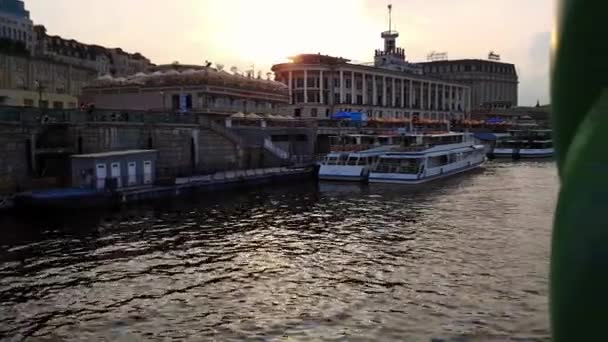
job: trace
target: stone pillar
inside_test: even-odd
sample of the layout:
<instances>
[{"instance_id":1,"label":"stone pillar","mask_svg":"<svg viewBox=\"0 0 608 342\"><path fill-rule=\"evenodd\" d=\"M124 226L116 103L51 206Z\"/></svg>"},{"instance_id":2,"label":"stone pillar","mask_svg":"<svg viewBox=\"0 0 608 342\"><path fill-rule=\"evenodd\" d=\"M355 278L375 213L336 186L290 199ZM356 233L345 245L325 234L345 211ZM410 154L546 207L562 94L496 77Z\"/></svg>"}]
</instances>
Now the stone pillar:
<instances>
[{"instance_id":1,"label":"stone pillar","mask_svg":"<svg viewBox=\"0 0 608 342\"><path fill-rule=\"evenodd\" d=\"M434 107L437 112L439 109L439 84L437 83L435 83L435 96Z\"/></svg>"},{"instance_id":2,"label":"stone pillar","mask_svg":"<svg viewBox=\"0 0 608 342\"><path fill-rule=\"evenodd\" d=\"M363 104L366 105L368 104L367 92L368 88L367 90L366 74L362 74L362 80L363 82L362 87L363 95L362 93L363 100Z\"/></svg>"},{"instance_id":3,"label":"stone pillar","mask_svg":"<svg viewBox=\"0 0 608 342\"><path fill-rule=\"evenodd\" d=\"M450 85L448 89L448 102L449 110L452 111L454 107L454 100L453 95L454 87Z\"/></svg>"},{"instance_id":4,"label":"stone pillar","mask_svg":"<svg viewBox=\"0 0 608 342\"><path fill-rule=\"evenodd\" d=\"M372 80L373 94L372 105L378 105L377 101L378 97L378 93L376 76L374 75L372 75Z\"/></svg>"},{"instance_id":5,"label":"stone pillar","mask_svg":"<svg viewBox=\"0 0 608 342\"><path fill-rule=\"evenodd\" d=\"M396 81L394 77L392 79L392 107L396 107Z\"/></svg>"},{"instance_id":6,"label":"stone pillar","mask_svg":"<svg viewBox=\"0 0 608 342\"><path fill-rule=\"evenodd\" d=\"M345 102L345 95L344 78L344 71L342 70L340 70L340 102L341 104Z\"/></svg>"},{"instance_id":7,"label":"stone pillar","mask_svg":"<svg viewBox=\"0 0 608 342\"><path fill-rule=\"evenodd\" d=\"M304 70L304 103L308 103L308 71L306 70Z\"/></svg>"},{"instance_id":8,"label":"stone pillar","mask_svg":"<svg viewBox=\"0 0 608 342\"><path fill-rule=\"evenodd\" d=\"M432 99L431 92L432 94L432 84L433 83L429 82L428 85L427 106L429 110L431 109ZM435 109L436 111L436 108Z\"/></svg>"},{"instance_id":9,"label":"stone pillar","mask_svg":"<svg viewBox=\"0 0 608 342\"><path fill-rule=\"evenodd\" d=\"M401 102L400 106L401 108L405 108L405 85L406 81L405 79L401 79L400 92L401 90Z\"/></svg>"},{"instance_id":10,"label":"stone pillar","mask_svg":"<svg viewBox=\"0 0 608 342\"><path fill-rule=\"evenodd\" d=\"M420 81L420 93L419 97L420 105L420 110L424 110L424 82Z\"/></svg>"},{"instance_id":11,"label":"stone pillar","mask_svg":"<svg viewBox=\"0 0 608 342\"><path fill-rule=\"evenodd\" d=\"M413 84L413 80L410 79L409 82L409 89L408 93L409 101L409 108L413 108L414 94Z\"/></svg>"},{"instance_id":12,"label":"stone pillar","mask_svg":"<svg viewBox=\"0 0 608 342\"><path fill-rule=\"evenodd\" d=\"M356 92L355 77L355 73L353 70L351 77L351 104L356 104Z\"/></svg>"},{"instance_id":13,"label":"stone pillar","mask_svg":"<svg viewBox=\"0 0 608 342\"><path fill-rule=\"evenodd\" d=\"M470 88L468 88L467 91L467 97L466 112L465 117L469 116L467 117L470 119L471 114L472 98L471 93L472 93Z\"/></svg>"},{"instance_id":14,"label":"stone pillar","mask_svg":"<svg viewBox=\"0 0 608 342\"><path fill-rule=\"evenodd\" d=\"M294 103L293 98L293 72L291 71L289 71L288 80L289 96L290 100L290 104L292 104Z\"/></svg>"},{"instance_id":15,"label":"stone pillar","mask_svg":"<svg viewBox=\"0 0 608 342\"><path fill-rule=\"evenodd\" d=\"M319 72L319 83L320 81L319 88L319 102L322 104L324 104L324 87L323 72L321 69Z\"/></svg>"},{"instance_id":16,"label":"stone pillar","mask_svg":"<svg viewBox=\"0 0 608 342\"><path fill-rule=\"evenodd\" d=\"M382 81L383 87L382 102L382 106L386 107L387 105L387 87L386 76L383 76Z\"/></svg>"}]
</instances>

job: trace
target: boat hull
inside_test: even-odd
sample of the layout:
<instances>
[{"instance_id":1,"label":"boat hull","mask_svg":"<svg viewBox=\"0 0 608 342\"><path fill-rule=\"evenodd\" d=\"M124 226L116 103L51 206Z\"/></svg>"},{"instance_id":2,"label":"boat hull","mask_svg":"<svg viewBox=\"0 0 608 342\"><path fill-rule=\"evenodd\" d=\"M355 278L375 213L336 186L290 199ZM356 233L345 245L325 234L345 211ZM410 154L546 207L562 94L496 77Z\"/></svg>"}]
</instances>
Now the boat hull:
<instances>
[{"instance_id":1,"label":"boat hull","mask_svg":"<svg viewBox=\"0 0 608 342\"><path fill-rule=\"evenodd\" d=\"M472 171L482 166L485 161L481 161L483 162L476 163L441 174L427 177L413 178L402 178L393 174L376 174L374 173L370 174L369 181L371 183L400 184L409 185L415 185L422 184L441 179L446 178L467 172Z\"/></svg>"},{"instance_id":2,"label":"boat hull","mask_svg":"<svg viewBox=\"0 0 608 342\"><path fill-rule=\"evenodd\" d=\"M358 182L367 181L369 173L369 168L361 166L329 165L322 165L319 170L319 174L318 176L319 180L328 181L341 181Z\"/></svg>"},{"instance_id":3,"label":"boat hull","mask_svg":"<svg viewBox=\"0 0 608 342\"><path fill-rule=\"evenodd\" d=\"M522 149L518 151L514 149L496 149L490 153L489 156L495 158L546 158L550 158L554 156L554 149Z\"/></svg>"}]
</instances>

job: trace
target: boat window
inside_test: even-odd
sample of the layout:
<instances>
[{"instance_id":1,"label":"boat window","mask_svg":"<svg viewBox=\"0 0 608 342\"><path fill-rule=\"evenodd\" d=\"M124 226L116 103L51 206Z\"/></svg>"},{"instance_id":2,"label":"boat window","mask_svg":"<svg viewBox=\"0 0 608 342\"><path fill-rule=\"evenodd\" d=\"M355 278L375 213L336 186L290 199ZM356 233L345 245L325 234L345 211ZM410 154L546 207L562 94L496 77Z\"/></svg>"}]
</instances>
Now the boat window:
<instances>
[{"instance_id":1,"label":"boat window","mask_svg":"<svg viewBox=\"0 0 608 342\"><path fill-rule=\"evenodd\" d=\"M448 155L440 155L442 156L430 157L428 160L429 167L438 167L443 166L449 164L449 159Z\"/></svg>"},{"instance_id":2,"label":"boat window","mask_svg":"<svg viewBox=\"0 0 608 342\"><path fill-rule=\"evenodd\" d=\"M377 164L373 168L374 172L381 173L390 173L413 174L417 174L420 166L420 160L416 159L405 159L381 158Z\"/></svg>"},{"instance_id":3,"label":"boat window","mask_svg":"<svg viewBox=\"0 0 608 342\"><path fill-rule=\"evenodd\" d=\"M349 157L347 161L346 165L352 166L356 166L358 163L359 158L357 157Z\"/></svg>"},{"instance_id":4,"label":"boat window","mask_svg":"<svg viewBox=\"0 0 608 342\"><path fill-rule=\"evenodd\" d=\"M329 156L327 159L327 165L340 165L340 159L336 156Z\"/></svg>"}]
</instances>

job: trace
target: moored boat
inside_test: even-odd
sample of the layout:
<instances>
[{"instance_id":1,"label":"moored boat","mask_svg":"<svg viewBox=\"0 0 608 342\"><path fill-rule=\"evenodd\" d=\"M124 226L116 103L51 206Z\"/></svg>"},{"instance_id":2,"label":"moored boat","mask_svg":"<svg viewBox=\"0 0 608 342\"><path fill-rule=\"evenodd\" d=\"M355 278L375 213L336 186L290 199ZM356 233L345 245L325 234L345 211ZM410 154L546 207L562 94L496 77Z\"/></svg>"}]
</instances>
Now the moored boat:
<instances>
[{"instance_id":1,"label":"moored boat","mask_svg":"<svg viewBox=\"0 0 608 342\"><path fill-rule=\"evenodd\" d=\"M363 182L367 181L372 166L377 162L379 157L394 148L394 146L382 146L360 152L342 153L332 153L326 156L319 169L319 180L345 181L352 181Z\"/></svg>"},{"instance_id":2,"label":"moored boat","mask_svg":"<svg viewBox=\"0 0 608 342\"><path fill-rule=\"evenodd\" d=\"M469 133L461 133L445 132L437 133L411 134L407 135L403 146L380 156L377 163L373 167L369 177L369 183L376 183L420 184L447 177L472 170L482 165L486 160L483 145L476 145L473 140L473 135Z\"/></svg>"},{"instance_id":3,"label":"moored boat","mask_svg":"<svg viewBox=\"0 0 608 342\"><path fill-rule=\"evenodd\" d=\"M546 158L554 156L554 147L551 135L551 130L532 129L534 130L514 130L510 131L508 136L498 140L489 155L492 158L511 158L515 159L524 158Z\"/></svg>"}]
</instances>

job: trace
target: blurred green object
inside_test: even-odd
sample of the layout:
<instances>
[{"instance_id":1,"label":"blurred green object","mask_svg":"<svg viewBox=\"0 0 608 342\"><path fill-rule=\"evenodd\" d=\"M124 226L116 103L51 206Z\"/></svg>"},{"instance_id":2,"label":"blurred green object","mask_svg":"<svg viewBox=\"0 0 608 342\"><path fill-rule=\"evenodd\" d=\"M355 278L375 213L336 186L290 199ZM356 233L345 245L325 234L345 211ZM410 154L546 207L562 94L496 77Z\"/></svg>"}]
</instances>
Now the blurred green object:
<instances>
[{"instance_id":1,"label":"blurred green object","mask_svg":"<svg viewBox=\"0 0 608 342\"><path fill-rule=\"evenodd\" d=\"M553 122L556 139L557 157L561 186L553 233L551 276L551 317L554 341L608 341L608 87L608 0L560 0L558 25L554 41L552 79Z\"/></svg>"}]
</instances>

